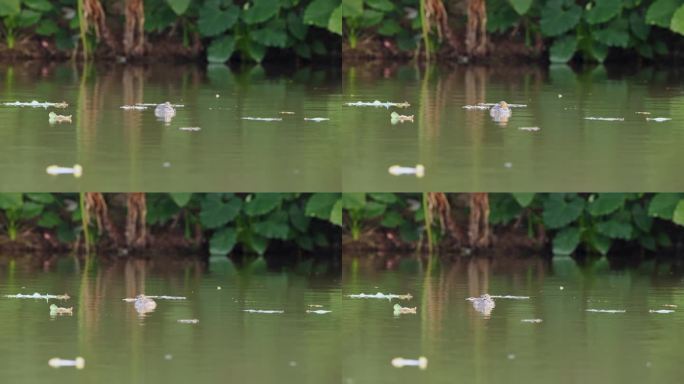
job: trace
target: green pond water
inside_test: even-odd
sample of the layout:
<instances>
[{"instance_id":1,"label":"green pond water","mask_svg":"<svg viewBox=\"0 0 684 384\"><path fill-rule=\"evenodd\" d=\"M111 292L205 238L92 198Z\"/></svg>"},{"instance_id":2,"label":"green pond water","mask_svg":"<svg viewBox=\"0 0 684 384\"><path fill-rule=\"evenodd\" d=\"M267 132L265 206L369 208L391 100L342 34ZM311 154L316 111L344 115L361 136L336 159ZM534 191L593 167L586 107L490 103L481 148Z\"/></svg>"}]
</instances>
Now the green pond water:
<instances>
[{"instance_id":1,"label":"green pond water","mask_svg":"<svg viewBox=\"0 0 684 384\"><path fill-rule=\"evenodd\" d=\"M534 67L432 67L421 69L411 65L378 65L346 66L342 73L344 103L357 101L408 102L409 108L343 107L345 117L342 131L343 155L343 188L347 191L486 191L490 192L535 191L680 191L684 189L684 174L678 169L684 158L684 76L682 69L654 68L616 72L602 66L574 71L568 66ZM487 110L467 109L462 107L482 103L496 103L502 100L527 106L523 108L512 108L512 115L505 126L493 121ZM388 168L393 165L414 166L419 163L425 166L425 177L389 175ZM390 113L394 111L406 115L414 115L414 121L391 125ZM586 117L625 119L621 121L586 120ZM647 121L646 117L672 119L663 122ZM538 131L520 130L526 127L538 127Z\"/></svg>"},{"instance_id":2,"label":"green pond water","mask_svg":"<svg viewBox=\"0 0 684 384\"><path fill-rule=\"evenodd\" d=\"M636 268L612 269L605 260L580 267L570 258L554 258L552 262L535 259L520 260L501 258L456 259L449 262L420 262L415 260L365 255L357 258L345 255L343 262L342 326L344 335L343 383L455 383L678 383L684 374L682 363L684 328L684 285L681 266L645 263ZM530 296L527 300L497 299L489 318L476 311L467 299L487 292L493 295ZM412 300L352 299L345 295L376 292L414 295ZM421 355L428 359L427 369L421 370L415 367L394 368L390 362L396 357L417 359ZM406 307L417 307L417 313L394 316L392 307L396 302ZM624 313L593 313L586 309L626 310ZM675 310L668 314L649 313L649 310ZM541 319L542 323L524 323L522 319Z\"/></svg>"},{"instance_id":3,"label":"green pond water","mask_svg":"<svg viewBox=\"0 0 684 384\"><path fill-rule=\"evenodd\" d=\"M216 383L228 381L262 383L315 383L338 382L341 374L339 319L341 302L339 271L322 264L307 262L280 271L268 269L258 260L248 265L237 267L226 260L205 264L192 261L176 261L166 256L159 259L100 263L79 261L66 257L48 260L28 258L0 258L0 358L2 362L2 381L8 383L123 383ZM186 296L182 301L157 300L157 309L143 316L139 315L132 304L121 300L143 292L148 295ZM6 294L29 293L70 294L72 299L65 301L7 298ZM69 367L56 369L48 366L48 360L54 357L73 359L78 356L85 358L85 369L79 370ZM50 317L49 302L73 308L73 315ZM246 313L244 309L283 310L283 314ZM179 324L178 319L199 319L199 324ZM311 309L333 311L327 314L305 313Z\"/></svg>"},{"instance_id":4,"label":"green pond water","mask_svg":"<svg viewBox=\"0 0 684 384\"><path fill-rule=\"evenodd\" d=\"M339 118L333 116L341 104L340 68L269 68L255 67L233 69L223 66L196 67L155 64L147 66L113 65L84 68L69 64L29 64L0 66L0 189L16 191L67 191L86 190L109 191L337 191L341 190L337 133ZM166 101L182 105L168 125L156 119L153 106L146 110L123 110L121 106L139 103L161 103ZM45 172L49 165L70 166L81 164L84 176L76 180L72 175L51 176ZM70 105L65 109L6 106L7 102L32 102L66 102ZM47 114L52 111L72 117L72 123L49 124ZM282 121L250 121L243 117L282 118ZM200 131L184 131L182 127L199 127ZM306 118L331 119L318 122L303 120Z\"/></svg>"}]
</instances>

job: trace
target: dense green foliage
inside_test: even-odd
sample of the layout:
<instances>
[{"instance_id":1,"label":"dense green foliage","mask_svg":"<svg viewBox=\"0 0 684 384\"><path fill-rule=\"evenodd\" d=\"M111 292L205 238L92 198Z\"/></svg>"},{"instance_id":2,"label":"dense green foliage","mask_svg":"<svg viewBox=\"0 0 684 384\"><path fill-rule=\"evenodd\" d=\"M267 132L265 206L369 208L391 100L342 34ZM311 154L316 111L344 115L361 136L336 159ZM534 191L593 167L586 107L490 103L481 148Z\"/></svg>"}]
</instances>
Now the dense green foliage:
<instances>
[{"instance_id":1,"label":"dense green foliage","mask_svg":"<svg viewBox=\"0 0 684 384\"><path fill-rule=\"evenodd\" d=\"M192 36L199 36L207 48L206 55L209 62L224 62L237 55L244 60L261 62L269 49L291 51L303 58L326 55L332 50L325 43L330 41L330 34L342 34L341 6L337 0L256 0L241 2L230 0L146 0L144 4L146 33L152 36L170 36L187 46L191 44ZM79 0L0 0L0 31L8 48L13 48L19 35L29 36L34 33L45 38L53 38L58 49L66 51L74 49L79 41L79 23L83 22L78 5ZM91 45L96 44L94 36L89 36L87 40ZM104 2L105 12L112 3Z\"/></svg>"},{"instance_id":2,"label":"dense green foliage","mask_svg":"<svg viewBox=\"0 0 684 384\"><path fill-rule=\"evenodd\" d=\"M572 254L580 250L586 253L608 254L612 247L619 242L652 251L673 247L673 227L678 231L684 230L684 194L671 193L645 194L630 193L568 194L554 193L550 194L518 193L510 194L496 193L490 195L490 224L494 226L495 232L516 223L525 225L528 235L534 237L541 226L549 236L553 253L567 255ZM355 240L359 239L365 230L381 228L397 231L403 241L409 243L418 241L425 230L425 215L420 194L401 194L371 193L367 194L343 194L344 230ZM437 220L433 219L433 241L439 241L442 234ZM468 212L456 210L455 215L465 217Z\"/></svg>"},{"instance_id":3,"label":"dense green foliage","mask_svg":"<svg viewBox=\"0 0 684 384\"><path fill-rule=\"evenodd\" d=\"M531 45L534 36L541 35L549 44L549 59L553 62L566 62L577 56L584 60L603 62L611 49L635 51L646 59L668 54L672 42L679 40L684 33L684 3L680 0L594 0L577 2L573 0L487 0L487 28L489 33L503 35L523 33L526 44ZM372 33L393 39L401 50L414 50L421 38L420 0L401 0L395 3L384 0L343 0L343 13L346 39L353 49L361 33ZM465 28L465 15L451 15L451 24L457 29ZM445 1L448 10L459 9L457 2Z\"/></svg>"},{"instance_id":4,"label":"dense green foliage","mask_svg":"<svg viewBox=\"0 0 684 384\"><path fill-rule=\"evenodd\" d=\"M190 238L197 227L208 240L210 254L227 255L238 245L243 252L263 255L274 241L288 242L303 250L311 251L317 248L335 246L338 241L336 228L341 222L341 212L337 204L341 195L323 193L311 194L279 193L235 194L231 193L155 193L146 195L147 207L147 223L153 231L167 231L174 227L182 227L185 237ZM78 194L22 193L0 193L0 233L6 234L10 241L16 241L21 234L36 231L44 231L55 234L56 238L63 243L73 243L83 232L81 209ZM95 241L108 233L97 233L95 222L91 219L90 230Z\"/></svg>"}]
</instances>

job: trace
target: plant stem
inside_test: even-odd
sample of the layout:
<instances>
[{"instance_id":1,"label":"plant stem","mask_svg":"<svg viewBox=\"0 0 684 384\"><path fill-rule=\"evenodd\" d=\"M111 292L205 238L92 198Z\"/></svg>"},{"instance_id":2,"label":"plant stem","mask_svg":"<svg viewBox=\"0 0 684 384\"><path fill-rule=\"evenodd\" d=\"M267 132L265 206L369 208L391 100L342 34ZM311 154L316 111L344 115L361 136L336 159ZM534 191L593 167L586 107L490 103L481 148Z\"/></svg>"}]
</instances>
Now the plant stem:
<instances>
[{"instance_id":1,"label":"plant stem","mask_svg":"<svg viewBox=\"0 0 684 384\"><path fill-rule=\"evenodd\" d=\"M91 242L89 230L89 221L88 213L85 208L85 193L80 191L79 195L79 199L81 214L82 226L83 228L84 244L87 256L90 253L90 242Z\"/></svg>"},{"instance_id":2,"label":"plant stem","mask_svg":"<svg viewBox=\"0 0 684 384\"><path fill-rule=\"evenodd\" d=\"M79 22L80 38L82 46L84 60L87 60L89 56L87 40L87 36L86 35L87 31L87 27L84 12L84 0L78 0L77 3Z\"/></svg>"},{"instance_id":3,"label":"plant stem","mask_svg":"<svg viewBox=\"0 0 684 384\"><path fill-rule=\"evenodd\" d=\"M424 219L427 237L428 249L430 256L433 252L433 240L431 226L432 219L431 218L431 214L429 210L428 203L427 192L422 192L422 203L424 215Z\"/></svg>"},{"instance_id":4,"label":"plant stem","mask_svg":"<svg viewBox=\"0 0 684 384\"><path fill-rule=\"evenodd\" d=\"M430 58L429 35L428 25L426 21L425 10L425 4L426 0L420 0L420 15L422 31L422 35L425 52L425 58L429 63Z\"/></svg>"}]
</instances>

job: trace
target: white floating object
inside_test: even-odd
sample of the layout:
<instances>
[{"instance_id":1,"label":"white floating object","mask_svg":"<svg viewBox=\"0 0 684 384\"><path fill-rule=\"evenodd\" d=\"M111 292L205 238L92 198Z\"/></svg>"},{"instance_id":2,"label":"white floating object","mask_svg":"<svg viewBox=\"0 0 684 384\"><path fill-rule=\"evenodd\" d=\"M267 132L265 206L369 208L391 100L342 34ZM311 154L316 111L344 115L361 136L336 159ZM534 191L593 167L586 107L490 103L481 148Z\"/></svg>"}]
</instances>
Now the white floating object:
<instances>
[{"instance_id":1,"label":"white floating object","mask_svg":"<svg viewBox=\"0 0 684 384\"><path fill-rule=\"evenodd\" d=\"M153 106L155 107L159 105L164 103L137 103L134 105L139 106L144 106L148 107ZM184 107L184 105L182 104L173 104L169 103L170 106L175 108Z\"/></svg>"},{"instance_id":2,"label":"white floating object","mask_svg":"<svg viewBox=\"0 0 684 384\"><path fill-rule=\"evenodd\" d=\"M255 117L242 117L242 120L259 121L282 121L282 118L273 118Z\"/></svg>"},{"instance_id":3,"label":"white floating object","mask_svg":"<svg viewBox=\"0 0 684 384\"><path fill-rule=\"evenodd\" d=\"M305 121L309 121L318 122L327 121L331 120L329 118L315 117L313 118L304 118Z\"/></svg>"},{"instance_id":4,"label":"white floating object","mask_svg":"<svg viewBox=\"0 0 684 384\"><path fill-rule=\"evenodd\" d=\"M69 105L65 102L60 102L56 103L52 102L39 102L35 100L29 102L22 102L18 101L12 102L6 102L2 104L6 106L30 107L36 108L37 107L47 108L50 107L61 108L65 108Z\"/></svg>"},{"instance_id":5,"label":"white floating object","mask_svg":"<svg viewBox=\"0 0 684 384\"><path fill-rule=\"evenodd\" d=\"M51 165L46 168L46 172L51 175L73 174L75 178L81 177L83 169L80 165L77 164L72 167L66 167L54 165Z\"/></svg>"},{"instance_id":6,"label":"white floating object","mask_svg":"<svg viewBox=\"0 0 684 384\"><path fill-rule=\"evenodd\" d=\"M5 297L9 298L32 299L43 299L47 300L52 299L62 300L66 300L70 299L70 296L66 294L62 295L42 294L36 292L32 294L28 295L24 294L9 295L5 295Z\"/></svg>"},{"instance_id":7,"label":"white floating object","mask_svg":"<svg viewBox=\"0 0 684 384\"><path fill-rule=\"evenodd\" d=\"M662 310L649 310L649 313L666 314L674 313L676 311L672 310L660 309Z\"/></svg>"},{"instance_id":8,"label":"white floating object","mask_svg":"<svg viewBox=\"0 0 684 384\"><path fill-rule=\"evenodd\" d=\"M649 115L652 113L648 112L641 112L637 111L639 112L635 112L636 114Z\"/></svg>"},{"instance_id":9,"label":"white floating object","mask_svg":"<svg viewBox=\"0 0 684 384\"><path fill-rule=\"evenodd\" d=\"M526 323L540 323L544 320L540 319L522 319L521 322Z\"/></svg>"},{"instance_id":10,"label":"white floating object","mask_svg":"<svg viewBox=\"0 0 684 384\"><path fill-rule=\"evenodd\" d=\"M507 358L510 360L512 360L516 358L516 355L511 353L507 355Z\"/></svg>"},{"instance_id":11,"label":"white floating object","mask_svg":"<svg viewBox=\"0 0 684 384\"><path fill-rule=\"evenodd\" d=\"M410 294L399 295L395 294L384 294L379 292L375 294L367 294L363 293L359 294L351 294L346 296L353 298L361 298L386 299L391 301L393 299L408 300L412 299L412 295Z\"/></svg>"},{"instance_id":12,"label":"white floating object","mask_svg":"<svg viewBox=\"0 0 684 384\"><path fill-rule=\"evenodd\" d=\"M165 360L172 360L173 358L174 357L170 354L167 354L164 356Z\"/></svg>"},{"instance_id":13,"label":"white floating object","mask_svg":"<svg viewBox=\"0 0 684 384\"><path fill-rule=\"evenodd\" d=\"M321 314L325 314L330 313L333 311L327 310L307 310L306 313Z\"/></svg>"},{"instance_id":14,"label":"white floating object","mask_svg":"<svg viewBox=\"0 0 684 384\"><path fill-rule=\"evenodd\" d=\"M672 120L671 118L657 117L655 118L646 118L646 121L663 122Z\"/></svg>"},{"instance_id":15,"label":"white floating object","mask_svg":"<svg viewBox=\"0 0 684 384\"><path fill-rule=\"evenodd\" d=\"M473 109L480 110L489 110L490 108L490 106L484 105L466 105L461 108L463 108L469 110Z\"/></svg>"},{"instance_id":16,"label":"white floating object","mask_svg":"<svg viewBox=\"0 0 684 384\"><path fill-rule=\"evenodd\" d=\"M530 131L535 132L540 130L540 128L538 127L520 127L517 129L524 131Z\"/></svg>"},{"instance_id":17,"label":"white floating object","mask_svg":"<svg viewBox=\"0 0 684 384\"><path fill-rule=\"evenodd\" d=\"M506 162L505 164L504 162L504 167L507 168L512 168L513 164L510 162Z\"/></svg>"},{"instance_id":18,"label":"white floating object","mask_svg":"<svg viewBox=\"0 0 684 384\"><path fill-rule=\"evenodd\" d=\"M365 107L363 106L376 107L382 107L389 108L391 107L406 108L411 105L407 102L398 103L394 102L381 102L378 100L371 102L365 102L361 101L344 103L345 105L350 106Z\"/></svg>"},{"instance_id":19,"label":"white floating object","mask_svg":"<svg viewBox=\"0 0 684 384\"><path fill-rule=\"evenodd\" d=\"M179 130L185 131L189 131L196 132L194 131L199 131L202 129L199 127L180 127Z\"/></svg>"},{"instance_id":20,"label":"white floating object","mask_svg":"<svg viewBox=\"0 0 684 384\"><path fill-rule=\"evenodd\" d=\"M507 103L508 108L509 107L516 108L526 108L527 106L527 104L513 104ZM501 103L478 103L478 106L484 106L488 108L488 109L496 105L498 105Z\"/></svg>"},{"instance_id":21,"label":"white floating object","mask_svg":"<svg viewBox=\"0 0 684 384\"><path fill-rule=\"evenodd\" d=\"M199 322L199 320L197 319L180 319L176 322L183 324L198 324Z\"/></svg>"},{"instance_id":22,"label":"white floating object","mask_svg":"<svg viewBox=\"0 0 684 384\"><path fill-rule=\"evenodd\" d=\"M671 304L664 304L661 306L673 308L677 308L677 305Z\"/></svg>"},{"instance_id":23,"label":"white floating object","mask_svg":"<svg viewBox=\"0 0 684 384\"><path fill-rule=\"evenodd\" d=\"M140 105L124 105L119 108L126 110L144 110L148 109L148 106Z\"/></svg>"},{"instance_id":24,"label":"white floating object","mask_svg":"<svg viewBox=\"0 0 684 384\"><path fill-rule=\"evenodd\" d=\"M188 298L181 296L169 296L163 295L159 296L149 295L145 295L144 297L152 299L167 300L185 300ZM128 302L132 302L136 301L136 298L125 298L121 300Z\"/></svg>"},{"instance_id":25,"label":"white floating object","mask_svg":"<svg viewBox=\"0 0 684 384\"><path fill-rule=\"evenodd\" d=\"M217 286L217 290L221 290L223 288L221 286Z\"/></svg>"},{"instance_id":26,"label":"white floating object","mask_svg":"<svg viewBox=\"0 0 684 384\"><path fill-rule=\"evenodd\" d=\"M414 366L419 367L419 369L423 370L427 368L428 361L426 357L421 356L417 359L409 359L398 357L392 359L391 363L394 367L399 368L410 366Z\"/></svg>"},{"instance_id":27,"label":"white floating object","mask_svg":"<svg viewBox=\"0 0 684 384\"><path fill-rule=\"evenodd\" d=\"M627 310L622 310L604 309L589 309L585 310L588 312L601 313L625 313L626 311Z\"/></svg>"},{"instance_id":28,"label":"white floating object","mask_svg":"<svg viewBox=\"0 0 684 384\"><path fill-rule=\"evenodd\" d=\"M220 98L220 94L219 96L218 92L215 96L216 98Z\"/></svg>"},{"instance_id":29,"label":"white floating object","mask_svg":"<svg viewBox=\"0 0 684 384\"><path fill-rule=\"evenodd\" d=\"M491 298L502 299L507 299L522 300L526 300L531 298L528 296L523 296L505 295L490 295Z\"/></svg>"},{"instance_id":30,"label":"white floating object","mask_svg":"<svg viewBox=\"0 0 684 384\"><path fill-rule=\"evenodd\" d=\"M249 309L245 309L247 310L243 310L243 312L253 313L268 314L280 314L284 313L284 310L265 310Z\"/></svg>"},{"instance_id":31,"label":"white floating object","mask_svg":"<svg viewBox=\"0 0 684 384\"><path fill-rule=\"evenodd\" d=\"M396 165L389 167L388 172L392 175L396 176L405 175L411 175L415 174L419 178L423 178L425 171L424 165L419 164L414 167L407 167Z\"/></svg>"},{"instance_id":32,"label":"white floating object","mask_svg":"<svg viewBox=\"0 0 684 384\"><path fill-rule=\"evenodd\" d=\"M583 119L587 120L604 121L624 121L624 118L603 117L586 117Z\"/></svg>"},{"instance_id":33,"label":"white floating object","mask_svg":"<svg viewBox=\"0 0 684 384\"><path fill-rule=\"evenodd\" d=\"M558 98L562 98L564 96L562 94L558 94Z\"/></svg>"},{"instance_id":34,"label":"white floating object","mask_svg":"<svg viewBox=\"0 0 684 384\"><path fill-rule=\"evenodd\" d=\"M55 357L56 358L51 358L48 362L49 366L54 368L67 367L74 367L79 370L85 368L85 360L81 357L77 357L73 360L63 359Z\"/></svg>"},{"instance_id":35,"label":"white floating object","mask_svg":"<svg viewBox=\"0 0 684 384\"><path fill-rule=\"evenodd\" d=\"M564 286L560 286L559 288L560 290L564 290Z\"/></svg>"}]
</instances>

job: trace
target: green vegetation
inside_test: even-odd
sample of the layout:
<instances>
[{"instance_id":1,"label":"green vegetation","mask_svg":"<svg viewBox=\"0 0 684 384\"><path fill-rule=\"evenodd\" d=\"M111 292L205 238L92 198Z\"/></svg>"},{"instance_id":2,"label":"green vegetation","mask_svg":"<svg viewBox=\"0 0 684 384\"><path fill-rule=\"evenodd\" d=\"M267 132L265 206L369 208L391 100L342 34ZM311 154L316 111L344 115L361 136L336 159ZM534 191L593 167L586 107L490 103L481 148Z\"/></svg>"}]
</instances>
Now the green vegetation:
<instances>
[{"instance_id":1,"label":"green vegetation","mask_svg":"<svg viewBox=\"0 0 684 384\"><path fill-rule=\"evenodd\" d=\"M156 234L165 239L175 236L200 246L206 242L211 255L226 255L238 248L244 253L264 254L277 243L285 244L286 248L307 251L337 247L339 240L337 227L340 221L341 211L335 211L335 205L340 199L339 194L258 193L254 194L212 193L155 193L142 195L136 200L144 205L132 206L130 194L100 194L0 193L0 235L7 238L2 244L40 241L53 237L62 244L77 247L82 237L90 239L84 244L95 246L112 243L115 248L134 247L129 235L135 223L135 217L142 217L152 236ZM119 244L120 230L117 224L125 221L126 244ZM125 197L129 198L127 207L120 202Z\"/></svg>"},{"instance_id":2,"label":"green vegetation","mask_svg":"<svg viewBox=\"0 0 684 384\"><path fill-rule=\"evenodd\" d=\"M213 0L190 1L186 0L146 0L144 4L144 29L147 39L167 42L190 49L192 45L202 45L207 61L222 63L234 57L249 61L261 62L270 50L276 51L293 52L299 57L307 59L317 56L329 55L335 51L335 35L342 35L341 6L337 0L253 0L249 1ZM18 40L26 41L39 40L53 43L58 50L71 52L80 47L85 57L96 51L100 43L106 43L112 51L116 45L109 41L110 35L108 24L121 23L123 15L115 14L126 6L123 1L102 2L95 0L0 0L0 33L8 49L14 49Z\"/></svg>"},{"instance_id":3,"label":"green vegetation","mask_svg":"<svg viewBox=\"0 0 684 384\"><path fill-rule=\"evenodd\" d=\"M546 236L553 254L569 255L577 252L605 255L618 246L639 248L649 251L672 249L677 240L684 232L684 194L676 193L643 194L635 193L562 194L558 193L516 193L512 194L497 193L489 195L489 225L493 225L494 235L517 229L521 236L536 238L541 234ZM363 236L378 230L393 232L409 247L420 243L426 232L424 204L420 194L344 194L344 233L353 240L360 240ZM439 243L458 236L458 227L449 223L463 223L472 207L462 205L450 210L441 208L428 210L436 220L430 220L433 241ZM459 198L456 194L446 194L451 205L457 206Z\"/></svg>"},{"instance_id":4,"label":"green vegetation","mask_svg":"<svg viewBox=\"0 0 684 384\"><path fill-rule=\"evenodd\" d=\"M576 57L586 61L604 62L611 51L635 52L642 57L650 59L669 54L675 47L681 47L684 30L684 4L679 0L594 0L577 2L573 0L487 0L486 5L486 27L489 34L499 37L501 42L493 43L493 51L497 50L496 44L510 44L511 38L524 41L526 47L532 47L536 40L544 40L548 48L548 56L551 62L566 62ZM402 0L395 2L384 0L343 0L343 13L345 28L345 40L350 48L355 49L361 36L375 36L394 41L398 50L415 51L422 40L428 40L428 45L445 45L448 41L444 37L445 31L436 23L422 17L422 4L420 0ZM458 31L465 29L468 15L461 14L468 6L465 1L436 1L445 4L451 29ZM422 26L427 23L431 38L425 39Z\"/></svg>"}]
</instances>

